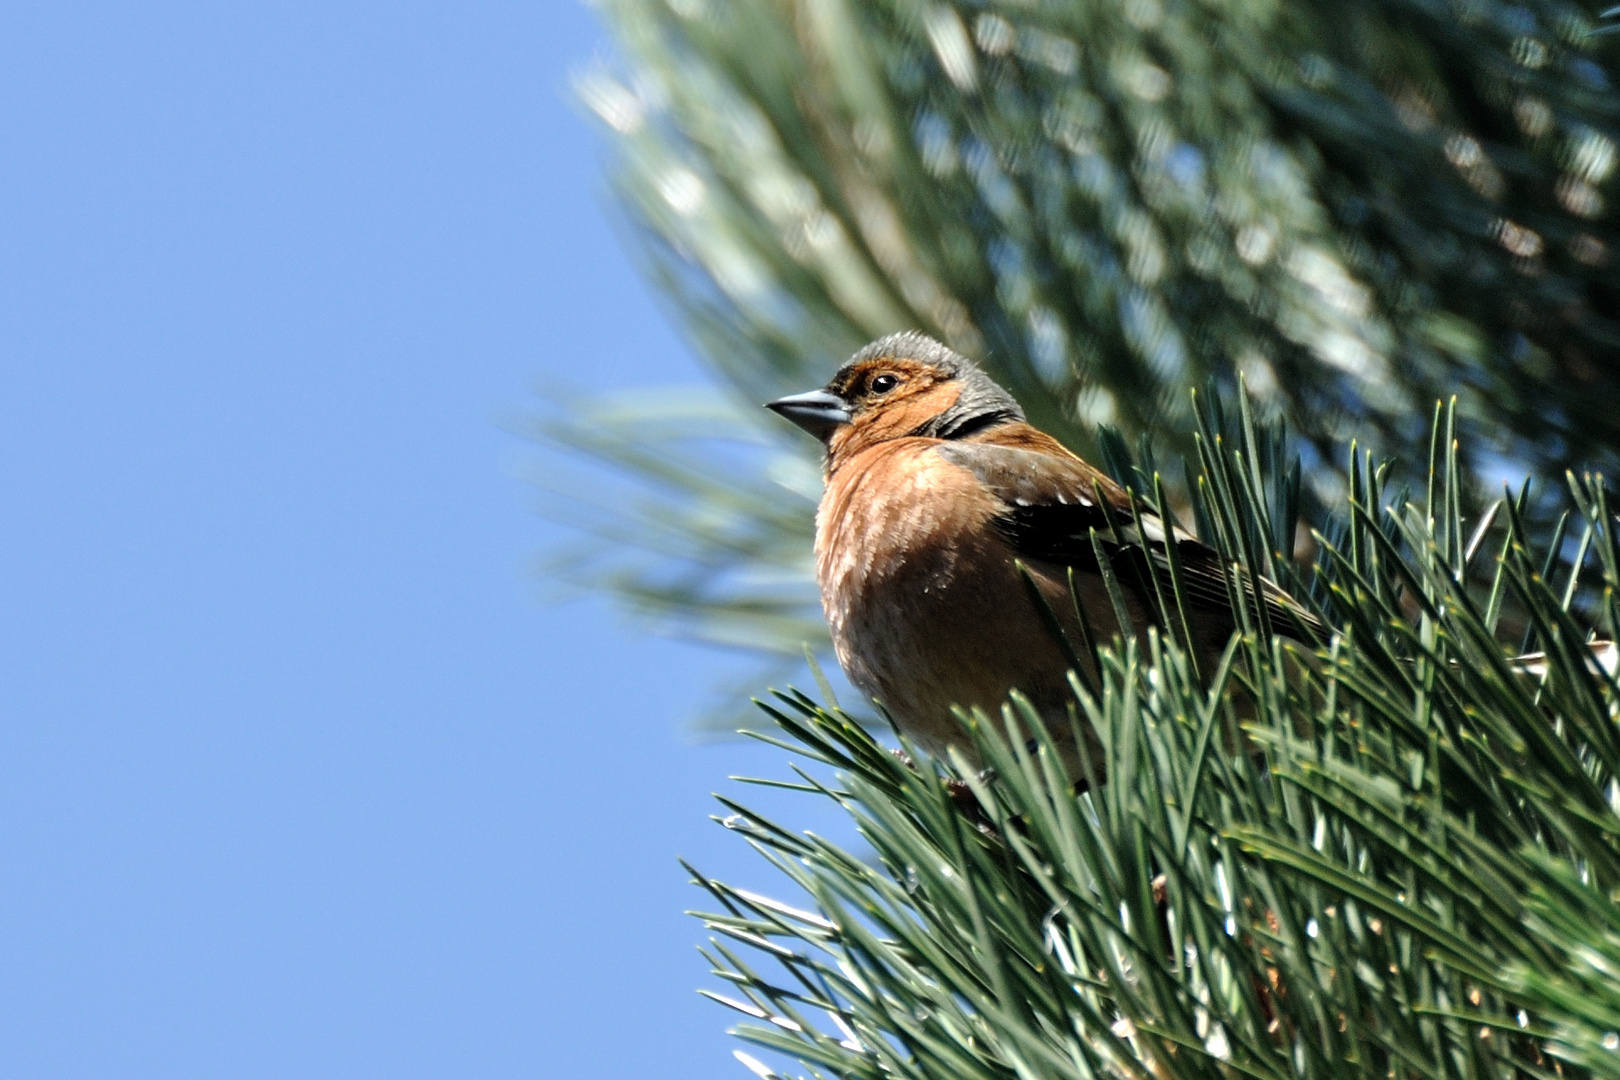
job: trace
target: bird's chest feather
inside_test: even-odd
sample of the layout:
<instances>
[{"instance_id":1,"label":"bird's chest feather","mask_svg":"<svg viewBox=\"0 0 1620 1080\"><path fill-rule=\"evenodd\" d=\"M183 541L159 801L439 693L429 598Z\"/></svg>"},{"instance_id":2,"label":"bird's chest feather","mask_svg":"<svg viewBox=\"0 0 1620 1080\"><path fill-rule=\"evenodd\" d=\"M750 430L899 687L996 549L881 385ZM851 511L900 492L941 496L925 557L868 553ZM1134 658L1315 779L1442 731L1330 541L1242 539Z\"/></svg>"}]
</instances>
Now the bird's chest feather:
<instances>
[{"instance_id":1,"label":"bird's chest feather","mask_svg":"<svg viewBox=\"0 0 1620 1080\"><path fill-rule=\"evenodd\" d=\"M823 603L840 662L857 686L882 701L913 733L932 743L923 725L948 724L951 704L996 706L1023 664L1007 664L1007 653L1036 662L1044 671L1063 670L1049 655L1056 647L1032 615L1011 552L995 526L995 516L1005 508L970 475L934 452L932 441L898 440L867 452L832 475L818 513L816 555ZM996 656L987 654L986 643L994 643Z\"/></svg>"}]
</instances>

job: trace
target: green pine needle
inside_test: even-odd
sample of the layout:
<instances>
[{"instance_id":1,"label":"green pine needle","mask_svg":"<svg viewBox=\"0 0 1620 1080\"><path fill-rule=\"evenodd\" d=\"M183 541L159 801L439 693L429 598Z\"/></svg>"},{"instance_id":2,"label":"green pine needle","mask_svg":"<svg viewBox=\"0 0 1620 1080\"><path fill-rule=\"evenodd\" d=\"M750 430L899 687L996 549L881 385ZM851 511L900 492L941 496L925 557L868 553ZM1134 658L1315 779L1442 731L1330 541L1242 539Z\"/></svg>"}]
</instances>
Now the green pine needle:
<instances>
[{"instance_id":1,"label":"green pine needle","mask_svg":"<svg viewBox=\"0 0 1620 1080\"><path fill-rule=\"evenodd\" d=\"M819 1076L935 1078L1084 1077L1423 1077L1620 1076L1620 688L1592 657L1571 610L1603 610L1617 587L1614 526L1595 479L1571 483L1582 550L1598 553L1573 590L1547 578L1512 509L1486 530L1502 539L1492 581L1476 584L1463 571L1472 554L1497 548L1464 515L1454 451L1437 452L1423 504L1378 499L1380 470L1352 468L1357 502L1338 543L1319 535L1318 572L1331 580L1320 616L1339 631L1318 650L1243 632L1205 683L1174 633L1100 646L1095 688L1076 683L1075 718L1096 732L1105 784L1078 795L1040 718L1016 695L998 717L975 712L963 728L985 770L889 752L864 729L798 692L778 695L779 744L838 774L835 786L804 771L798 793L832 800L853 819L866 854L765 821L728 799L731 821L810 903L800 909L694 876L726 910L701 916L716 932L717 973L747 998L721 1002L748 1015L737 1034ZM1203 433L1198 514L1244 566L1262 566L1260 540L1294 535L1287 465L1247 415L1230 432L1213 413ZM1486 604L1506 596L1547 648L1545 675L1524 672L1490 631ZM1179 569L1155 596L1165 626L1175 626ZM1436 416L1436 446L1449 446L1450 407Z\"/></svg>"}]
</instances>

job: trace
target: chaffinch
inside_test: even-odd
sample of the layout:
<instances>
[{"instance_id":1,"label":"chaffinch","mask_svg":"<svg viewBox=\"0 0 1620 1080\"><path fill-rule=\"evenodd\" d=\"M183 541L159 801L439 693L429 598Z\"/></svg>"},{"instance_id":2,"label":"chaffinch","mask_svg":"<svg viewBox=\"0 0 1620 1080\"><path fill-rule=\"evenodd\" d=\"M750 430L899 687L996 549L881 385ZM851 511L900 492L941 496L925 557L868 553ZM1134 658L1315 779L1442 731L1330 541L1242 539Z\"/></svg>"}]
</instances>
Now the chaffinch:
<instances>
[{"instance_id":1,"label":"chaffinch","mask_svg":"<svg viewBox=\"0 0 1620 1080\"><path fill-rule=\"evenodd\" d=\"M906 734L935 755L952 745L973 756L951 706L980 707L994 714L1015 687L1040 711L1072 771L1079 766L1067 713L1069 659L1022 578L1021 563L1072 641L1083 641L1070 590L1070 571L1094 641L1144 632L1155 610L1143 573L1163 573L1167 565L1163 522L1142 510L1140 535L1128 495L1117 483L1028 422L1016 401L969 360L921 333L899 333L862 348L821 390L780 398L767 406L824 442L826 487L817 512L815 556L822 601L839 662L855 686L882 704ZM1170 537L1182 566L1197 651L1206 665L1219 656L1235 627L1222 556L1178 528ZM1321 627L1272 582L1260 581L1261 596L1279 631L1307 637ZM1104 546L1120 582L1130 625L1121 628L1099 570L1092 529L1105 538L1119 534L1128 543Z\"/></svg>"}]
</instances>

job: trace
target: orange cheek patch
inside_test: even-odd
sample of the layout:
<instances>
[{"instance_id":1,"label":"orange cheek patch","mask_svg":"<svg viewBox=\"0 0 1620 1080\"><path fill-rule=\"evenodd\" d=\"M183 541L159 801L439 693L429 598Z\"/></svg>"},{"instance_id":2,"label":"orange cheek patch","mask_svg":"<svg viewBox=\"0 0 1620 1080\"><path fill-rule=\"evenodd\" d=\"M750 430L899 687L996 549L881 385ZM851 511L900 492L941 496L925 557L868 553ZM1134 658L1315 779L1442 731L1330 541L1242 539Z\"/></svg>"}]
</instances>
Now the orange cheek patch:
<instances>
[{"instance_id":1,"label":"orange cheek patch","mask_svg":"<svg viewBox=\"0 0 1620 1080\"><path fill-rule=\"evenodd\" d=\"M953 406L960 395L960 387L954 383L932 385L910 394L902 394L894 399L872 406L858 415L853 422L840 429L829 443L830 461L845 459L882 442L910 435Z\"/></svg>"},{"instance_id":2,"label":"orange cheek patch","mask_svg":"<svg viewBox=\"0 0 1620 1080\"><path fill-rule=\"evenodd\" d=\"M883 425L890 433L890 437L901 437L916 431L951 408L960 395L960 387L953 382L932 387L895 402L891 408L884 410Z\"/></svg>"}]
</instances>

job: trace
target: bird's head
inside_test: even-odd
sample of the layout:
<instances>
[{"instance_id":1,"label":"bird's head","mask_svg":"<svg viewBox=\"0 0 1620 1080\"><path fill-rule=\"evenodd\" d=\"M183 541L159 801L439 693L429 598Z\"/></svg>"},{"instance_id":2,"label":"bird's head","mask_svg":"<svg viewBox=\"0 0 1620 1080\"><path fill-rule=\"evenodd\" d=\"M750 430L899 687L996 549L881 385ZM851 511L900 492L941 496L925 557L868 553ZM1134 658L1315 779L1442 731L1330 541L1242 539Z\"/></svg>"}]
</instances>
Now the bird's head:
<instances>
[{"instance_id":1,"label":"bird's head","mask_svg":"<svg viewBox=\"0 0 1620 1080\"><path fill-rule=\"evenodd\" d=\"M903 332L878 339L855 354L822 389L778 399L766 405L824 442L830 461L884 441L913 436L960 439L1004 423L1023 421L1023 411L1013 398L968 359L921 333Z\"/></svg>"}]
</instances>

